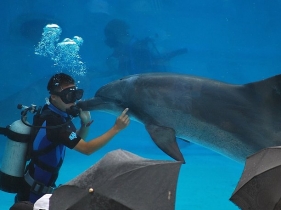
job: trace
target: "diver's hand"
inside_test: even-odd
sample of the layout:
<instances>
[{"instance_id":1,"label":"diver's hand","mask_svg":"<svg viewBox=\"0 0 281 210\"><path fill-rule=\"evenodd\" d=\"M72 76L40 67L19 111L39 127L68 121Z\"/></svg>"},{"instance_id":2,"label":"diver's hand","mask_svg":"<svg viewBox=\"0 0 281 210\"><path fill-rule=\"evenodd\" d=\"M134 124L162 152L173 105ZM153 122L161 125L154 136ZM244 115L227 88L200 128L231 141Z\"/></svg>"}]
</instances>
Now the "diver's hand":
<instances>
[{"instance_id":1,"label":"diver's hand","mask_svg":"<svg viewBox=\"0 0 281 210\"><path fill-rule=\"evenodd\" d=\"M115 123L114 128L118 130L119 131L125 128L129 125L130 121L129 117L126 113L128 112L129 108L126 108L117 119Z\"/></svg>"},{"instance_id":2,"label":"diver's hand","mask_svg":"<svg viewBox=\"0 0 281 210\"><path fill-rule=\"evenodd\" d=\"M86 124L90 122L91 120L91 116L89 111L82 111L82 109L80 109L80 113L79 116L81 120L82 125L83 124Z\"/></svg>"}]
</instances>

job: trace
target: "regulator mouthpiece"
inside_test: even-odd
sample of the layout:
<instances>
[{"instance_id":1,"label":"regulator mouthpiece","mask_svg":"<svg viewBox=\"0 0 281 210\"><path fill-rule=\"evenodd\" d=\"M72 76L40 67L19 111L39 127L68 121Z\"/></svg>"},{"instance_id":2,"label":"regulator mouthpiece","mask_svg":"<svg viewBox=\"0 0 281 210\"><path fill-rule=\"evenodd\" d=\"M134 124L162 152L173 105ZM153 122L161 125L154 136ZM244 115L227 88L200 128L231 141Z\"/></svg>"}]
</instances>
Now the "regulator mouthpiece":
<instances>
[{"instance_id":1,"label":"regulator mouthpiece","mask_svg":"<svg viewBox=\"0 0 281 210\"><path fill-rule=\"evenodd\" d=\"M72 106L70 108L66 109L66 113L72 116L72 117L76 117L79 116L80 112L80 108L76 105Z\"/></svg>"}]
</instances>

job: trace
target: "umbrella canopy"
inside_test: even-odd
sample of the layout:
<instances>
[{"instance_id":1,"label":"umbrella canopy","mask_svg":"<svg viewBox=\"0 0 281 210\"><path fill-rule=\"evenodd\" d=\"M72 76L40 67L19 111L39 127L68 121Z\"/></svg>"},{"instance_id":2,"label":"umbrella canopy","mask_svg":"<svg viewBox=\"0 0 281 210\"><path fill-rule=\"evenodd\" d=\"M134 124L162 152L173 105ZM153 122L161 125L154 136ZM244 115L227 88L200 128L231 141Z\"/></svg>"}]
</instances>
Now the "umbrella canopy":
<instances>
[{"instance_id":1,"label":"umbrella canopy","mask_svg":"<svg viewBox=\"0 0 281 210\"><path fill-rule=\"evenodd\" d=\"M116 150L107 154L97 163L83 173L64 185L55 190L50 200L50 210L67 210L65 209L73 210L94 209L127 210L131 209L138 210L171 210L175 208L175 204L176 188L179 172L182 162L174 161L162 161L146 159L126 151L122 150Z\"/></svg>"},{"instance_id":2,"label":"umbrella canopy","mask_svg":"<svg viewBox=\"0 0 281 210\"><path fill-rule=\"evenodd\" d=\"M280 202L281 194L281 145L276 147L270 147L262 150L252 155L247 158L243 173L237 186L230 199L234 203L244 210L274 210L281 209L281 200Z\"/></svg>"}]
</instances>

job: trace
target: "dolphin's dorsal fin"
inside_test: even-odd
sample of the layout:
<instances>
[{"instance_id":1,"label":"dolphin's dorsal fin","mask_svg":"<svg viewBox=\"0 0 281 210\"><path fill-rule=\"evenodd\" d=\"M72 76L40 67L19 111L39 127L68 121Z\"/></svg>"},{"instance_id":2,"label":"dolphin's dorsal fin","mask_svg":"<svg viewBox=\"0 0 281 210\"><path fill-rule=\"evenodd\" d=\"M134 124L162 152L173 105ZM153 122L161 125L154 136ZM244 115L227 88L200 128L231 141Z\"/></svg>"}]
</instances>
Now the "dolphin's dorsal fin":
<instances>
[{"instance_id":1,"label":"dolphin's dorsal fin","mask_svg":"<svg viewBox=\"0 0 281 210\"><path fill-rule=\"evenodd\" d=\"M244 86L248 88L254 88L262 91L262 90L266 91L273 90L277 91L279 94L281 90L281 74L278 75L274 76L273 76L269 78L258 81L245 84Z\"/></svg>"},{"instance_id":2,"label":"dolphin's dorsal fin","mask_svg":"<svg viewBox=\"0 0 281 210\"><path fill-rule=\"evenodd\" d=\"M247 93L251 98L255 99L255 106L260 108L264 111L265 110L269 112L273 112L276 116L276 110L280 110L281 104L281 75L277 75L272 77L259 81L246 84L243 86L246 88L245 93Z\"/></svg>"},{"instance_id":3,"label":"dolphin's dorsal fin","mask_svg":"<svg viewBox=\"0 0 281 210\"><path fill-rule=\"evenodd\" d=\"M181 161L185 163L184 157L183 156L179 149L178 145L176 141L175 133L174 129L168 127L160 126L153 124L146 124L146 129L157 146L163 151L171 157L178 161Z\"/></svg>"}]
</instances>

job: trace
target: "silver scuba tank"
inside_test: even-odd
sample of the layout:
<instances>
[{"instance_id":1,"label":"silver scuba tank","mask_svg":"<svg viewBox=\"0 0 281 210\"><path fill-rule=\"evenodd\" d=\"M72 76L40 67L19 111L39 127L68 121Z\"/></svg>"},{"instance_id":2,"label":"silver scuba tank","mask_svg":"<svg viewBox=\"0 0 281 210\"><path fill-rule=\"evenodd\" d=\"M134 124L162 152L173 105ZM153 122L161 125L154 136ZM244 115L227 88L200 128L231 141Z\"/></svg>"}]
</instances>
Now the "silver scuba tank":
<instances>
[{"instance_id":1,"label":"silver scuba tank","mask_svg":"<svg viewBox=\"0 0 281 210\"><path fill-rule=\"evenodd\" d=\"M3 156L0 172L0 190L11 193L17 193L22 184L25 167L26 161L26 155L28 147L28 142L30 138L31 128L24 124L21 120L17 120L7 127L7 140Z\"/></svg>"}]
</instances>

